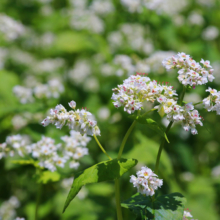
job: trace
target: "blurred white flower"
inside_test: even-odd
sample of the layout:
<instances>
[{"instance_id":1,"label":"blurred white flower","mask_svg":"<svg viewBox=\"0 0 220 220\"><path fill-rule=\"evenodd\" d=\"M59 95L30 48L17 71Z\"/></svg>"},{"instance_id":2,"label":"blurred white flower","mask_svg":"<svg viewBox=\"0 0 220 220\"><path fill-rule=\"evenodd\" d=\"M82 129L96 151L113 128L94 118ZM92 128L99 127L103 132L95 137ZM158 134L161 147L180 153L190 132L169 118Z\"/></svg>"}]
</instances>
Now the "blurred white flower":
<instances>
[{"instance_id":1,"label":"blurred white flower","mask_svg":"<svg viewBox=\"0 0 220 220\"><path fill-rule=\"evenodd\" d=\"M97 115L99 118L99 119L103 120L103 121L108 119L110 115L110 111L109 108L105 107L102 107L98 109Z\"/></svg>"},{"instance_id":2,"label":"blurred white flower","mask_svg":"<svg viewBox=\"0 0 220 220\"><path fill-rule=\"evenodd\" d=\"M5 35L6 40L11 41L12 41L25 34L26 30L24 26L24 25L10 17L4 14L0 13L0 33L2 33L4 37Z\"/></svg>"},{"instance_id":3,"label":"blurred white flower","mask_svg":"<svg viewBox=\"0 0 220 220\"><path fill-rule=\"evenodd\" d=\"M210 41L216 39L219 35L219 29L217 27L213 26L209 26L202 32L202 36L204 40Z\"/></svg>"},{"instance_id":4,"label":"blurred white flower","mask_svg":"<svg viewBox=\"0 0 220 220\"><path fill-rule=\"evenodd\" d=\"M194 179L194 175L190 172L184 172L180 174L180 178L185 181L190 182Z\"/></svg>"},{"instance_id":5,"label":"blurred white flower","mask_svg":"<svg viewBox=\"0 0 220 220\"><path fill-rule=\"evenodd\" d=\"M74 66L70 71L69 69L68 75L69 79L75 84L81 84L91 73L91 67L89 62L87 61L89 60L78 59L80 60L77 60Z\"/></svg>"},{"instance_id":6,"label":"blurred white flower","mask_svg":"<svg viewBox=\"0 0 220 220\"><path fill-rule=\"evenodd\" d=\"M112 0L93 0L90 6L90 9L95 13L96 13L100 15L106 15L114 11L114 7L111 1Z\"/></svg>"},{"instance_id":7,"label":"blurred white flower","mask_svg":"<svg viewBox=\"0 0 220 220\"><path fill-rule=\"evenodd\" d=\"M220 165L215 166L213 169L212 167L211 175L214 177L220 177Z\"/></svg>"},{"instance_id":8,"label":"blurred white flower","mask_svg":"<svg viewBox=\"0 0 220 220\"><path fill-rule=\"evenodd\" d=\"M188 17L188 20L190 24L194 25L198 25L200 26L204 24L204 20L203 16L199 13L195 11L192 11Z\"/></svg>"},{"instance_id":9,"label":"blurred white flower","mask_svg":"<svg viewBox=\"0 0 220 220\"><path fill-rule=\"evenodd\" d=\"M102 33L104 30L104 22L93 12L88 10L84 10L76 9L78 10L73 10L71 14L72 16L70 21L70 25L73 29L80 30L87 30L93 33Z\"/></svg>"}]
</instances>

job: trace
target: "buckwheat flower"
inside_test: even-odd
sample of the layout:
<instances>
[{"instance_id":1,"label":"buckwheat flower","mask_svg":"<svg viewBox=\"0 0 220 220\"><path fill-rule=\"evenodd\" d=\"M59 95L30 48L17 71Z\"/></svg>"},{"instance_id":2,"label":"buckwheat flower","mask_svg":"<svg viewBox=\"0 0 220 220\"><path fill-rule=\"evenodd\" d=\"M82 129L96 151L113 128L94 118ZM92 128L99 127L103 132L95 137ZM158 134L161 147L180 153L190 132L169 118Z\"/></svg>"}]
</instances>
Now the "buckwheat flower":
<instances>
[{"instance_id":1,"label":"buckwheat flower","mask_svg":"<svg viewBox=\"0 0 220 220\"><path fill-rule=\"evenodd\" d=\"M71 161L69 163L70 168L72 168L77 169L79 166L80 165L78 161L79 161L79 159L86 155L88 155L88 148L86 147L91 138L89 137L85 134L82 136L80 133L73 130L71 131L70 132L70 136L64 136L60 138L65 142L63 149L63 154L67 161Z\"/></svg>"},{"instance_id":2,"label":"buckwheat flower","mask_svg":"<svg viewBox=\"0 0 220 220\"><path fill-rule=\"evenodd\" d=\"M7 201L5 201L1 204L0 209L0 219L3 220L13 220L15 218L16 214L16 207L17 209L20 205L20 202L18 200L15 196L13 196Z\"/></svg>"},{"instance_id":3,"label":"buckwheat flower","mask_svg":"<svg viewBox=\"0 0 220 220\"><path fill-rule=\"evenodd\" d=\"M191 215L191 213L188 211L188 208L187 211L184 211L183 218L182 220L194 220L194 219L192 219L193 216ZM195 219L196 220L196 219ZM198 220L198 219L197 219Z\"/></svg>"},{"instance_id":4,"label":"buckwheat flower","mask_svg":"<svg viewBox=\"0 0 220 220\"><path fill-rule=\"evenodd\" d=\"M29 152L30 153L31 153L33 157L38 159L39 161L39 166L42 166L40 167L45 168L53 172L57 169L57 166L63 168L67 160L66 159L66 158L59 155L61 150L61 144L55 144L55 140L51 139L53 138L45 137L43 136L41 140L36 143L32 144L28 146Z\"/></svg>"},{"instance_id":5,"label":"buckwheat flower","mask_svg":"<svg viewBox=\"0 0 220 220\"><path fill-rule=\"evenodd\" d=\"M57 105L55 108L50 110L50 116L48 116L43 120L41 124L45 126L49 125L50 123L55 125L57 129L58 128L60 129L65 125L66 125L72 130L79 131L82 135L87 134L92 136L93 135L100 135L100 131L97 125L97 123L94 119L94 116L88 111L84 109L80 110L78 109L74 111L75 110L70 110L69 112L61 105ZM73 102L72 100L69 104L71 108L75 106L74 100Z\"/></svg>"},{"instance_id":6,"label":"buckwheat flower","mask_svg":"<svg viewBox=\"0 0 220 220\"><path fill-rule=\"evenodd\" d=\"M142 167L141 170L136 173L137 177L133 175L131 177L130 182L134 184L132 185L137 188L138 192L144 195L148 196L152 196L155 194L155 190L156 190L163 185L163 180L159 179L158 178L158 177L150 168L146 167Z\"/></svg>"},{"instance_id":7,"label":"buckwheat flower","mask_svg":"<svg viewBox=\"0 0 220 220\"><path fill-rule=\"evenodd\" d=\"M26 31L26 28L18 21L17 21L10 17L6 15L1 13L0 16L0 31L6 39L6 40L11 41L12 41L23 35Z\"/></svg>"},{"instance_id":8,"label":"buckwheat flower","mask_svg":"<svg viewBox=\"0 0 220 220\"><path fill-rule=\"evenodd\" d=\"M170 57L169 57L162 61L163 66L168 70L174 69L178 69L178 79L182 84L186 86L188 85L193 86L205 84L209 81L212 82L214 78L213 74L212 76L213 70L211 64L210 66L210 61L205 61L201 59L200 63L204 65L202 66L194 60L188 55L182 52L183 53L178 53L177 55Z\"/></svg>"},{"instance_id":9,"label":"buckwheat flower","mask_svg":"<svg viewBox=\"0 0 220 220\"><path fill-rule=\"evenodd\" d=\"M8 156L12 157L16 155L23 157L28 153L26 147L29 143L29 139L25 136L22 136L18 134L19 135L7 136L5 143L0 144L0 159Z\"/></svg>"},{"instance_id":10,"label":"buckwheat flower","mask_svg":"<svg viewBox=\"0 0 220 220\"><path fill-rule=\"evenodd\" d=\"M25 218L17 217L16 216L15 220L25 220Z\"/></svg>"},{"instance_id":11,"label":"buckwheat flower","mask_svg":"<svg viewBox=\"0 0 220 220\"><path fill-rule=\"evenodd\" d=\"M23 87L23 86L16 85L13 89L13 93L15 94L22 104L25 104L29 102L33 102L34 98L33 97L33 93L32 89Z\"/></svg>"},{"instance_id":12,"label":"buckwheat flower","mask_svg":"<svg viewBox=\"0 0 220 220\"><path fill-rule=\"evenodd\" d=\"M210 94L207 98L203 99L204 108L208 110L209 111L216 111L217 115L220 115L220 92L215 89L213 89L209 87L206 91L210 93Z\"/></svg>"},{"instance_id":13,"label":"buckwheat flower","mask_svg":"<svg viewBox=\"0 0 220 220\"><path fill-rule=\"evenodd\" d=\"M171 96L177 95L175 91L176 90L172 90L172 87L158 84L156 81L151 81L149 77L142 76L138 75L133 75L124 81L122 85L118 85L118 88L113 89L113 93L112 98L114 101L113 103L116 108L122 106L124 107L124 111L128 112L129 114L133 113L137 110L141 109L144 101L148 101L153 102L159 98L162 94L162 92L165 99L165 100L169 99L166 106L164 102L163 104L166 108L168 112L168 106L171 101L174 105L175 101L174 100L170 101Z\"/></svg>"}]
</instances>

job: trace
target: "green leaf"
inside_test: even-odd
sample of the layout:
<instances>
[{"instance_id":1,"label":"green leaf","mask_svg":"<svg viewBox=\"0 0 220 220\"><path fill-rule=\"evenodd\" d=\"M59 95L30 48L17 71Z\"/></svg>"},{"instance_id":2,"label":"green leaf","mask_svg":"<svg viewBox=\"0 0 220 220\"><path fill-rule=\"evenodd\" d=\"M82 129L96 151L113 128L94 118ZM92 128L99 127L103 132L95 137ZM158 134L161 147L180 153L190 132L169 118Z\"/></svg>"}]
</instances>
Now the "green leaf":
<instances>
[{"instance_id":1,"label":"green leaf","mask_svg":"<svg viewBox=\"0 0 220 220\"><path fill-rule=\"evenodd\" d=\"M11 162L15 164L26 165L32 165L36 167L36 168L40 168L39 164L38 166L38 161L35 161L31 159L29 160L14 160Z\"/></svg>"},{"instance_id":2,"label":"green leaf","mask_svg":"<svg viewBox=\"0 0 220 220\"><path fill-rule=\"evenodd\" d=\"M38 178L38 183L41 183L45 184L49 182L49 181L54 182L55 182L59 181L61 176L60 175L58 172L44 171L41 173L39 180Z\"/></svg>"},{"instance_id":3,"label":"green leaf","mask_svg":"<svg viewBox=\"0 0 220 220\"><path fill-rule=\"evenodd\" d=\"M153 198L148 196L148 197L141 194L137 193L127 200L125 202L121 203L122 207L129 209L135 213L138 217L138 219L145 220L145 219L154 220L182 220L186 199L179 193L174 193L167 195L160 196L153 200Z\"/></svg>"},{"instance_id":4,"label":"green leaf","mask_svg":"<svg viewBox=\"0 0 220 220\"><path fill-rule=\"evenodd\" d=\"M104 181L113 180L120 177L121 176L126 172L137 164L137 160L133 159L122 159L124 158L120 159L121 160L115 159L106 161L98 163L87 169L76 174L75 178L67 198L64 206L63 213L69 204L72 200L77 194L82 187L83 186L87 184L100 182Z\"/></svg>"},{"instance_id":5,"label":"green leaf","mask_svg":"<svg viewBox=\"0 0 220 220\"><path fill-rule=\"evenodd\" d=\"M169 143L169 141L165 132L162 126L161 126L155 121L153 119L140 116L139 116L137 117L136 118L137 122L142 123L140 124L145 124L150 128L155 131L163 137L165 138L168 143Z\"/></svg>"}]
</instances>

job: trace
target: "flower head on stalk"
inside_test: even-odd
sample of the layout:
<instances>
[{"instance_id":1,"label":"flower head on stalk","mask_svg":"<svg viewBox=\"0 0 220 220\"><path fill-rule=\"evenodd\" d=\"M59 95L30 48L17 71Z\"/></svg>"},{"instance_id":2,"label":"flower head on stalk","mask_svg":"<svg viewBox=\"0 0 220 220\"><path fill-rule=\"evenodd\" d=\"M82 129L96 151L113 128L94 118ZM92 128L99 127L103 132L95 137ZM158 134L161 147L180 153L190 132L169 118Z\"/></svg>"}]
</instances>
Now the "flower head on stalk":
<instances>
[{"instance_id":1,"label":"flower head on stalk","mask_svg":"<svg viewBox=\"0 0 220 220\"><path fill-rule=\"evenodd\" d=\"M211 64L210 66L210 61L206 60L205 62L202 58L200 62L203 66L202 66L190 57L190 55L186 55L185 53L181 52L174 56L165 59L162 63L164 67L168 70L174 69L178 69L178 75L179 73L178 79L184 86L189 85L195 87L196 85L200 85L205 84L210 81L211 83L215 77L213 75L213 70Z\"/></svg>"},{"instance_id":2,"label":"flower head on stalk","mask_svg":"<svg viewBox=\"0 0 220 220\"><path fill-rule=\"evenodd\" d=\"M100 135L100 131L96 121L94 120L94 116L88 111L86 109L78 110L80 109L75 110L76 104L73 100L69 104L69 105L73 110L68 111L60 104L55 107L55 109L51 109L50 112L50 116L48 116L43 120L41 124L45 126L49 125L50 123L55 125L57 129L58 128L60 129L65 125L66 125L72 130L79 131L82 135L87 134L92 136L93 135Z\"/></svg>"},{"instance_id":3,"label":"flower head on stalk","mask_svg":"<svg viewBox=\"0 0 220 220\"><path fill-rule=\"evenodd\" d=\"M144 195L148 196L152 196L155 194L155 190L156 190L163 185L163 181L162 179L158 179L158 176L149 168L145 166L146 167L142 167L141 170L136 173L137 177L133 175L131 177L130 182L134 184L132 185L137 188L138 192Z\"/></svg>"},{"instance_id":4,"label":"flower head on stalk","mask_svg":"<svg viewBox=\"0 0 220 220\"><path fill-rule=\"evenodd\" d=\"M135 75L131 75L128 79L124 80L123 84L119 85L118 86L117 88L113 89L113 93L112 98L114 101L113 103L116 108L123 106L125 111L130 114L136 112L134 111L139 110L142 108L143 104L144 101L148 101L153 102L163 94L164 97L169 98L173 97L173 96L177 95L175 90L173 90L172 86L165 85L161 85L155 81L151 81L149 77L143 76L139 74Z\"/></svg>"}]
</instances>

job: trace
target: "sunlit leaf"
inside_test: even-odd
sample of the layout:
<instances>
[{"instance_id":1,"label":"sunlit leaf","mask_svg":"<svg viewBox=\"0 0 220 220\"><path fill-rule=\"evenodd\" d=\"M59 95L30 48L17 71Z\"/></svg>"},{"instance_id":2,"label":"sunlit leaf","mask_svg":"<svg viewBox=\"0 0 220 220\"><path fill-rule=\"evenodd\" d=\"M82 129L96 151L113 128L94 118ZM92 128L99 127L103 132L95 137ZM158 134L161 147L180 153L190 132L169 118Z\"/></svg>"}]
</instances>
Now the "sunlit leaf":
<instances>
[{"instance_id":1,"label":"sunlit leaf","mask_svg":"<svg viewBox=\"0 0 220 220\"><path fill-rule=\"evenodd\" d=\"M70 191L65 203L63 212L65 211L72 199L76 196L79 191L84 185L92 183L96 183L104 181L113 180L120 177L121 176L126 172L137 164L137 160L133 159L123 159L117 160L119 159L112 159L114 160L110 160L98 163L91 167L77 174L76 175Z\"/></svg>"}]
</instances>

